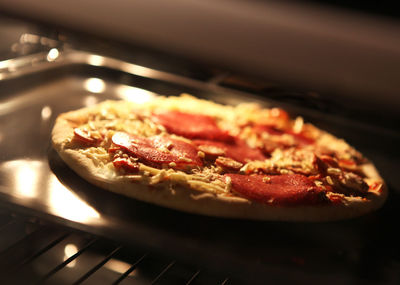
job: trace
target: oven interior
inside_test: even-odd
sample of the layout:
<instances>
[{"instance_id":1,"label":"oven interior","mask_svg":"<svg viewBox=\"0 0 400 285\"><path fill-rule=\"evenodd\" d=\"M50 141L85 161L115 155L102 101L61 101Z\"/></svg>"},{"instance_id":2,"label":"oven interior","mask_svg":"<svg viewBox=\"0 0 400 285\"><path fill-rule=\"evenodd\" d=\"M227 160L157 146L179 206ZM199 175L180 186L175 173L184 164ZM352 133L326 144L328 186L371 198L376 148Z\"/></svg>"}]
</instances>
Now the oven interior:
<instances>
[{"instance_id":1,"label":"oven interior","mask_svg":"<svg viewBox=\"0 0 400 285\"><path fill-rule=\"evenodd\" d=\"M1 47L0 76L0 277L4 284L81 284L243 284L288 283L374 283L399 284L400 256L397 231L400 181L398 173L400 136L395 124L399 120L391 114L371 117L366 110L344 104L313 91L283 88L276 84L230 72L220 68L188 63L159 53L156 57L146 51L111 46L97 41L80 40L68 33L58 33L5 17L1 19L8 35ZM293 115L300 115L316 125L344 138L374 162L388 184L390 195L382 209L362 217L344 221L321 223L301 223L267 222L215 218L183 213L151 205L109 193L87 183L67 167L52 148L50 142L51 129L58 114L109 99L148 100L157 94L176 95L182 93L188 93L225 104L233 104L243 101L254 101L266 106L284 107Z\"/></svg>"}]
</instances>

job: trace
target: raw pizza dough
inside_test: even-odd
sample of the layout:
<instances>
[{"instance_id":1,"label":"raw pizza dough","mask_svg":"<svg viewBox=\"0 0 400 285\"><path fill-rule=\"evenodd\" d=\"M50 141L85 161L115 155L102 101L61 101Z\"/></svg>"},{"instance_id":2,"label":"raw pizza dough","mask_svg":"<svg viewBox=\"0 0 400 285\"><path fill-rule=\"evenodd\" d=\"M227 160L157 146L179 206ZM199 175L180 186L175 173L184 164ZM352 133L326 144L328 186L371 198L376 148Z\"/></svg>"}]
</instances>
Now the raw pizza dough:
<instances>
[{"instance_id":1,"label":"raw pizza dough","mask_svg":"<svg viewBox=\"0 0 400 285\"><path fill-rule=\"evenodd\" d=\"M187 212L213 216L246 219L296 221L323 221L344 219L359 216L379 208L386 200L387 190L383 181L373 164L345 142L309 124L304 123L301 116L292 121L282 109L264 109L256 104L240 104L236 106L225 106L183 94L178 97L159 97L142 104L124 101L106 101L94 106L62 114L57 118L52 134L52 144L66 164L84 179L101 188L147 202ZM267 186L260 184L260 178ZM245 178L249 179L248 183L243 182Z\"/></svg>"}]
</instances>

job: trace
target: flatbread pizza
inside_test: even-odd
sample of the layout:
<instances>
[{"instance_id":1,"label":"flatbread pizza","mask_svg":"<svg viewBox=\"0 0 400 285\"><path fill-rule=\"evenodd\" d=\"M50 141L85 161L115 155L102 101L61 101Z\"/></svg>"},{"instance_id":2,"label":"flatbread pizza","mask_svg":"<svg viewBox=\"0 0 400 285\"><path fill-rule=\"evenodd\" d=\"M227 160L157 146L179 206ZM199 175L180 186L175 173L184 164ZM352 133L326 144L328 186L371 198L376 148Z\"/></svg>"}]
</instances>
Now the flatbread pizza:
<instances>
[{"instance_id":1,"label":"flatbread pizza","mask_svg":"<svg viewBox=\"0 0 400 285\"><path fill-rule=\"evenodd\" d=\"M61 114L57 119L52 134L53 146L67 165L83 178L98 187L136 199L181 211L211 216L245 219L295 221L327 221L356 217L377 209L384 203L387 195L385 184L373 164L359 152L342 140L304 121L300 116L292 120L284 110L277 108L267 109L252 103L243 103L236 106L223 105L184 94L178 97L157 97L148 102L140 104L126 101L106 101L93 106Z\"/></svg>"}]
</instances>

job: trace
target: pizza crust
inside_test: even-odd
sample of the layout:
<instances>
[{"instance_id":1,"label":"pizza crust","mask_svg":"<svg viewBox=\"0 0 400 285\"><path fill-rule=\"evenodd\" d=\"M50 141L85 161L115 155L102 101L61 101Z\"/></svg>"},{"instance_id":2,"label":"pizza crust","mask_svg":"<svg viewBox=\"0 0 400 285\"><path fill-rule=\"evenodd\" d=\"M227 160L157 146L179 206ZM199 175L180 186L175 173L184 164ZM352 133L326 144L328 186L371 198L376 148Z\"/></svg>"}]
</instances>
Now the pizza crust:
<instances>
[{"instance_id":1,"label":"pizza crust","mask_svg":"<svg viewBox=\"0 0 400 285\"><path fill-rule=\"evenodd\" d=\"M66 164L80 176L91 183L101 188L136 199L165 207L192 213L210 216L245 219L287 221L329 221L357 217L381 207L387 197L387 188L384 182L378 193L369 193L367 199L347 197L345 203L314 206L284 206L270 205L251 201L244 198L200 191L178 184L162 184L150 186L116 174L109 166L103 165L99 166L91 159L76 148L71 148L70 144L74 134L74 128L85 120L89 112L98 111L100 107L96 106L62 114L57 119L52 134L52 141L54 147ZM363 164L363 171L370 180L384 181L372 163Z\"/></svg>"}]
</instances>

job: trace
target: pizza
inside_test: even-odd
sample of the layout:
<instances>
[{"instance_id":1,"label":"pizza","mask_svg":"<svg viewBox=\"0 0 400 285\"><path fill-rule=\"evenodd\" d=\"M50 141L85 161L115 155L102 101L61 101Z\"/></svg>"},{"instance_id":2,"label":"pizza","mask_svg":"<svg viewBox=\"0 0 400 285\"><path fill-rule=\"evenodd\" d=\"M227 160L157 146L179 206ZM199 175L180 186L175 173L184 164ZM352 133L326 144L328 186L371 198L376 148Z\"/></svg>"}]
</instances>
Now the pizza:
<instances>
[{"instance_id":1,"label":"pizza","mask_svg":"<svg viewBox=\"0 0 400 285\"><path fill-rule=\"evenodd\" d=\"M150 101L141 104L127 101L105 101L93 106L60 114L52 131L53 146L65 163L84 179L101 188L143 201L182 211L210 216L246 219L292 221L327 221L356 217L377 209L385 202L387 191L384 182L371 162L343 140L306 122L300 117L291 120L287 112L279 108L265 108L253 103L244 103L233 106L223 105L184 94L176 97L159 96Z\"/></svg>"}]
</instances>

